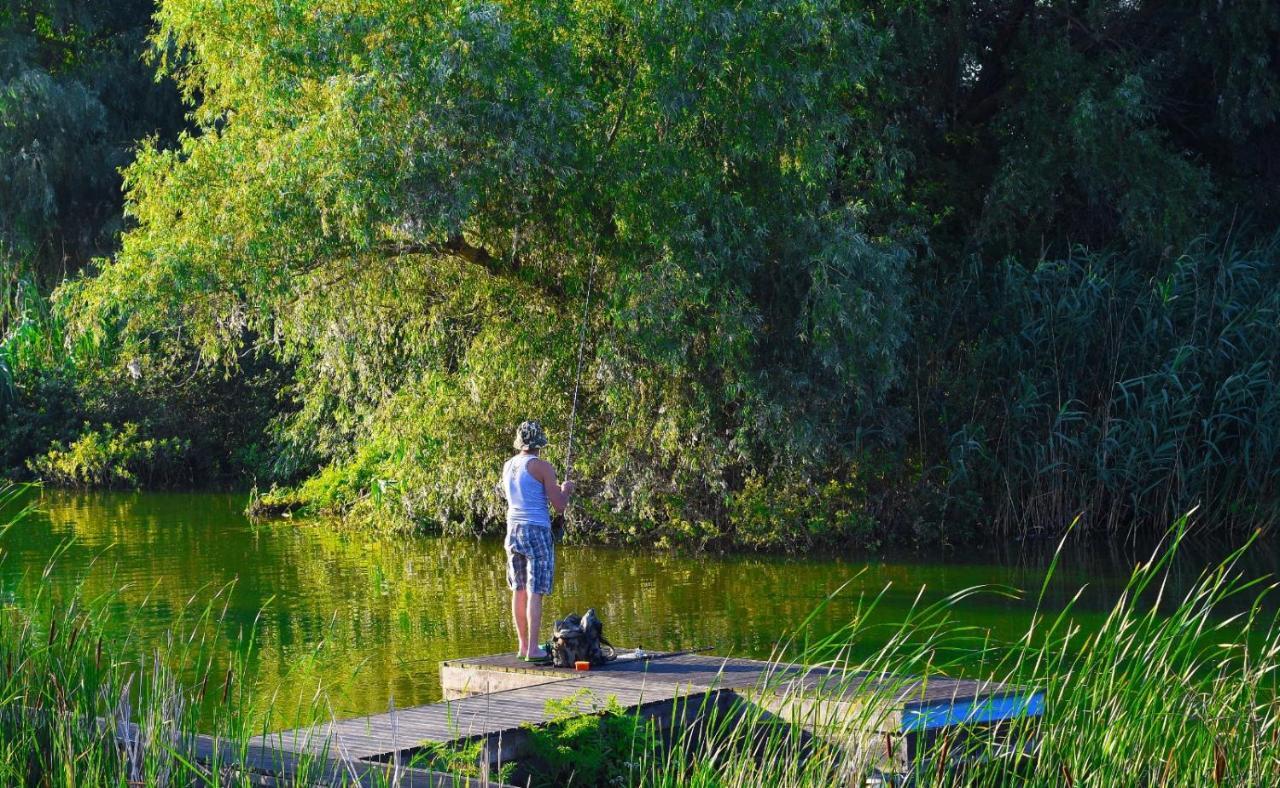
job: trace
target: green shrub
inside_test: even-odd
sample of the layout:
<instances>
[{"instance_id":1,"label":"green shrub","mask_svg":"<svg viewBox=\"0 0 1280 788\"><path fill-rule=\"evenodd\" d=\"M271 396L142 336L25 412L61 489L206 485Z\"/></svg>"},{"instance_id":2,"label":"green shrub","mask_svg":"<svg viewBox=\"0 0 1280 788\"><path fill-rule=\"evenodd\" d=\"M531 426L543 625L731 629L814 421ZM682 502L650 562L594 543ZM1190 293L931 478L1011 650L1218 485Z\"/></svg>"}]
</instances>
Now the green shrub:
<instances>
[{"instance_id":1,"label":"green shrub","mask_svg":"<svg viewBox=\"0 0 1280 788\"><path fill-rule=\"evenodd\" d=\"M546 707L551 719L542 726L527 725L532 758L529 767L533 786L613 786L634 784L639 775L638 764L652 757L658 748L658 739L652 723L638 714L627 712L613 696L609 697L602 709L596 710L590 690L584 689L564 699L547 701Z\"/></svg>"},{"instance_id":2,"label":"green shrub","mask_svg":"<svg viewBox=\"0 0 1280 788\"><path fill-rule=\"evenodd\" d=\"M386 473L395 473L397 469L387 464L388 456L379 446L366 444L362 446L347 461L335 460L295 487L281 487L274 485L265 493L252 492L247 514L257 517L271 517L301 513L315 515L336 515L349 516L370 526L386 520L392 530L414 524L402 518L397 520L395 507L383 506L386 490L396 487L394 480L385 478Z\"/></svg>"},{"instance_id":3,"label":"green shrub","mask_svg":"<svg viewBox=\"0 0 1280 788\"><path fill-rule=\"evenodd\" d=\"M875 546L875 520L867 510L867 491L855 482L832 480L822 483L803 480L769 480L754 474L745 481L742 488L731 497L729 518L734 530L734 540L740 545L756 549L779 550L795 550L826 544Z\"/></svg>"},{"instance_id":4,"label":"green shrub","mask_svg":"<svg viewBox=\"0 0 1280 788\"><path fill-rule=\"evenodd\" d=\"M273 463L263 446L268 419L288 411L279 407L280 369L263 355L245 357L236 376L203 364L186 348L162 358L142 358L117 343L113 333L100 342L68 338L60 302L41 293L20 264L14 273L5 271L0 258L0 477L24 479L53 452L66 453L86 429L83 424L141 424L149 435L169 438L151 447L150 453L182 455L177 466L147 468L147 457L138 457L141 468L124 467L125 475L119 478L106 469L49 467L51 483L81 486L104 484L118 486L183 483L222 483L234 479L273 479ZM83 449L89 453L97 449L91 436Z\"/></svg>"},{"instance_id":5,"label":"green shrub","mask_svg":"<svg viewBox=\"0 0 1280 788\"><path fill-rule=\"evenodd\" d=\"M171 483L181 478L186 465L190 444L186 439L144 437L138 424L130 422L117 429L108 423L96 430L86 423L80 436L68 445L56 441L46 453L29 461L29 468L48 484L71 487L135 487L160 483Z\"/></svg>"},{"instance_id":6,"label":"green shrub","mask_svg":"<svg viewBox=\"0 0 1280 788\"><path fill-rule=\"evenodd\" d=\"M410 768L425 769L473 779L482 778L487 772L481 766L481 757L487 757L486 739L482 738L465 743L446 743L427 741L422 743L408 764ZM517 764L509 762L503 764L496 773L488 772L488 778L499 783L507 783Z\"/></svg>"},{"instance_id":7,"label":"green shrub","mask_svg":"<svg viewBox=\"0 0 1280 788\"><path fill-rule=\"evenodd\" d=\"M8 407L0 407L0 475L18 479L30 473L28 462L49 449L55 441L69 442L75 439L81 420L82 401L73 380L61 371L51 371L35 377L25 385L18 387Z\"/></svg>"}]
</instances>

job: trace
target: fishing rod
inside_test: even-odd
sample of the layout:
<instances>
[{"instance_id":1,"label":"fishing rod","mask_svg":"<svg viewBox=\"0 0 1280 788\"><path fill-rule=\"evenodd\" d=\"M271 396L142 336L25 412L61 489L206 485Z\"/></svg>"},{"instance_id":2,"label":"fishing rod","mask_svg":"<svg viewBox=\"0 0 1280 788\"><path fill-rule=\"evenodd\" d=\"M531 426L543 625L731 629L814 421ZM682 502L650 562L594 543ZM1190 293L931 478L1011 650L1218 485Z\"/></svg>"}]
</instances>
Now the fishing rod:
<instances>
[{"instance_id":1,"label":"fishing rod","mask_svg":"<svg viewBox=\"0 0 1280 788\"><path fill-rule=\"evenodd\" d=\"M592 262L589 269L579 330L579 338L570 415L568 425L565 464L565 482L570 481L572 476L573 443L579 397L581 376L584 358L586 331L588 322L592 288L597 259L593 256ZM567 514L572 505L572 498L566 505L565 513L556 513L552 520L552 532L557 541L562 538L567 526Z\"/></svg>"},{"instance_id":2,"label":"fishing rod","mask_svg":"<svg viewBox=\"0 0 1280 788\"><path fill-rule=\"evenodd\" d=\"M596 261L594 257L589 270L584 300L582 318L580 323L575 375L567 437L565 481L570 480L572 472L573 441L579 395L581 375L585 348L585 339Z\"/></svg>"},{"instance_id":3,"label":"fishing rod","mask_svg":"<svg viewBox=\"0 0 1280 788\"><path fill-rule=\"evenodd\" d=\"M630 654L620 654L605 664L604 669L609 665L631 662L648 662L688 655L703 653L713 650L715 646L705 646L671 652L645 653L640 648ZM401 665L413 665L425 662L435 662L444 661L433 658L421 658L423 659L403 660L399 661ZM553 667L549 659L546 663L527 663L526 667L533 668L541 667L546 668ZM551 644L544 644L544 649ZM418 671L411 671L416 675ZM635 652L640 652L638 656Z\"/></svg>"},{"instance_id":4,"label":"fishing rod","mask_svg":"<svg viewBox=\"0 0 1280 788\"><path fill-rule=\"evenodd\" d=\"M646 661L645 662L682 656L707 652L712 650L715 646L704 646L696 648L671 652L660 652L655 654L645 653L640 649L637 649L638 655L635 653L629 655L625 654L618 655L612 662Z\"/></svg>"}]
</instances>

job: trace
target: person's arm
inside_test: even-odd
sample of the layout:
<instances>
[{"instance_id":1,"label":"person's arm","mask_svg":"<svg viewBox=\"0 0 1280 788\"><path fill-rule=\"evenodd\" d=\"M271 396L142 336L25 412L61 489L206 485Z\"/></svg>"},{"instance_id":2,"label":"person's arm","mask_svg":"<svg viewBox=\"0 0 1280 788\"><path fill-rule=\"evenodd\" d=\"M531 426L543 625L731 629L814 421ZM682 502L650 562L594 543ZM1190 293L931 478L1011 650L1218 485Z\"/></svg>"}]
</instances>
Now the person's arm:
<instances>
[{"instance_id":1,"label":"person's arm","mask_svg":"<svg viewBox=\"0 0 1280 788\"><path fill-rule=\"evenodd\" d=\"M500 473L499 478L495 485L495 489L500 499L506 501L505 483L505 476L506 466L504 466L503 471Z\"/></svg>"},{"instance_id":2,"label":"person's arm","mask_svg":"<svg viewBox=\"0 0 1280 788\"><path fill-rule=\"evenodd\" d=\"M558 483L554 467L548 462L539 459L531 460L528 466L529 472L542 483L547 497L549 501L557 513L563 514L575 485L571 480L566 480L563 484Z\"/></svg>"}]
</instances>

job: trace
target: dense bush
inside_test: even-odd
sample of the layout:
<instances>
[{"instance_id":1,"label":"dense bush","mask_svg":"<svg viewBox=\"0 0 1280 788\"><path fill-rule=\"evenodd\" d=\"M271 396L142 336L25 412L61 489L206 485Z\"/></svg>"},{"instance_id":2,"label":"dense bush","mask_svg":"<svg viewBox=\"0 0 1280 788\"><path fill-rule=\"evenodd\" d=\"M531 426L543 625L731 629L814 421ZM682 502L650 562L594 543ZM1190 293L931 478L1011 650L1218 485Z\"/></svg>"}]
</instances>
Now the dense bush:
<instances>
[{"instance_id":1,"label":"dense bush","mask_svg":"<svg viewBox=\"0 0 1280 788\"><path fill-rule=\"evenodd\" d=\"M797 549L819 544L860 544L872 547L878 546L876 522L867 511L868 500L865 487L846 481L831 480L821 484L768 482L757 475L745 480L742 488L731 496L729 514L735 541L748 547L770 549Z\"/></svg>"},{"instance_id":2,"label":"dense bush","mask_svg":"<svg viewBox=\"0 0 1280 788\"><path fill-rule=\"evenodd\" d=\"M659 742L654 722L638 713L630 713L620 705L615 697L594 698L591 691L585 689L563 699L546 701L549 721L538 726L526 725L530 751L529 762L524 766L530 773L529 784L541 788L569 785L598 787L640 784L640 765L659 751Z\"/></svg>"},{"instance_id":3,"label":"dense bush","mask_svg":"<svg viewBox=\"0 0 1280 788\"><path fill-rule=\"evenodd\" d=\"M80 269L95 256L113 251L123 225L120 169L129 163L138 139L171 140L183 126L183 107L172 80L156 79L155 68L143 59L147 31L154 8L154 0L115 0L107 4L90 0L13 0L0 7L0 160L6 164L0 177L0 284L10 269L20 269L42 288L48 288Z\"/></svg>"},{"instance_id":4,"label":"dense bush","mask_svg":"<svg viewBox=\"0 0 1280 788\"><path fill-rule=\"evenodd\" d=\"M176 438L160 439L143 437L137 424L129 422L117 429L108 423L95 430L85 423L82 434L67 446L56 440L48 451L30 461L30 468L44 481L53 485L75 487L133 487L171 483L175 473L179 473L188 466L187 455L191 444Z\"/></svg>"},{"instance_id":5,"label":"dense bush","mask_svg":"<svg viewBox=\"0 0 1280 788\"><path fill-rule=\"evenodd\" d=\"M124 0L108 3L73 0L22 0L0 6L0 159L6 163L0 178L0 479L29 476L28 461L49 451L53 442L74 443L84 423L147 422L155 439L191 443L179 466L149 475L150 481L220 482L264 472L264 434L251 358L249 373L229 382L223 372L191 364L160 364L115 356L112 336L97 344L69 338L47 295L53 287L90 264L92 257L113 252L125 225L121 169L131 161L139 140L147 138L160 147L173 144L184 125L184 109L174 81L158 76L153 59L146 57L147 35L155 8L154 0ZM145 374L141 379L125 370L131 362ZM190 362L190 352L177 359Z\"/></svg>"},{"instance_id":6,"label":"dense bush","mask_svg":"<svg viewBox=\"0 0 1280 788\"><path fill-rule=\"evenodd\" d=\"M189 353L168 359L120 358L113 344L70 343L56 309L40 293L29 273L14 269L0 274L0 478L23 479L41 464L51 483L81 485L243 484L245 479L272 474L272 458L265 449L271 441L265 431L268 420L284 412L277 396L284 379L281 367L267 358L245 357L236 376L195 363ZM105 468L55 471L43 455L64 453L89 429L87 424L146 424L145 439L158 441L160 446L187 448L157 453L137 480L115 475ZM151 464L173 462L170 468Z\"/></svg>"},{"instance_id":7,"label":"dense bush","mask_svg":"<svg viewBox=\"0 0 1280 788\"><path fill-rule=\"evenodd\" d=\"M30 273L14 266L0 270L0 479L22 476L27 460L46 450L52 441L73 439L83 408L73 373L66 363L66 353L60 345L62 326L51 313L50 305L37 288Z\"/></svg>"}]
</instances>

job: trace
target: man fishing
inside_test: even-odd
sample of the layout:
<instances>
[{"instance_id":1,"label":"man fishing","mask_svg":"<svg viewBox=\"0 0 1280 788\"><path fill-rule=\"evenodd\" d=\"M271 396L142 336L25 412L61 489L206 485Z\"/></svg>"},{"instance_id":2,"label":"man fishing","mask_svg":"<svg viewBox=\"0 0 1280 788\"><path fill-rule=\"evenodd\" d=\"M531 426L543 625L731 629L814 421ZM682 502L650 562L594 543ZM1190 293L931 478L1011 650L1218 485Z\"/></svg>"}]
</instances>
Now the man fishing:
<instances>
[{"instance_id":1,"label":"man fishing","mask_svg":"<svg viewBox=\"0 0 1280 788\"><path fill-rule=\"evenodd\" d=\"M507 583L512 592L512 612L519 642L518 657L527 661L544 661L549 656L538 643L543 597L551 591L554 566L554 552L549 504L563 514L575 486L571 480L558 484L554 466L538 457L540 449L549 443L539 421L525 421L517 428L513 444L518 453L505 462L498 490L508 502L505 547L507 558Z\"/></svg>"}]
</instances>

